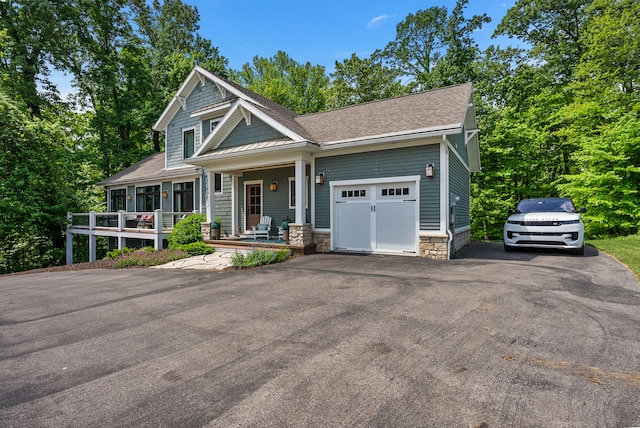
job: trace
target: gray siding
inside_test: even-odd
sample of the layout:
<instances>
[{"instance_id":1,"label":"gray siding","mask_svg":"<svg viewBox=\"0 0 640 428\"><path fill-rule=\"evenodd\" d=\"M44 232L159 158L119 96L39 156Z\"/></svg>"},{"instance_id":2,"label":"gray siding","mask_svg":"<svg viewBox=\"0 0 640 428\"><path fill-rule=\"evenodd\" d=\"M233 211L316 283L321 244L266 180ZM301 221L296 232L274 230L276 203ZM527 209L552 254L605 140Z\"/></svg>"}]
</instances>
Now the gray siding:
<instances>
[{"instance_id":1,"label":"gray siding","mask_svg":"<svg viewBox=\"0 0 640 428\"><path fill-rule=\"evenodd\" d=\"M457 134L453 135L448 135L448 139L451 144L464 160L467 166L469 162L468 157L468 153L465 145L465 141L464 134Z\"/></svg>"},{"instance_id":2,"label":"gray siding","mask_svg":"<svg viewBox=\"0 0 640 428\"><path fill-rule=\"evenodd\" d=\"M166 211L169 212L173 211L173 186L172 182L162 182L160 190L161 194L160 202L162 211ZM168 195L166 199L162 197L162 191L166 191Z\"/></svg>"},{"instance_id":3,"label":"gray siding","mask_svg":"<svg viewBox=\"0 0 640 428\"><path fill-rule=\"evenodd\" d=\"M357 154L320 158L316 158L316 173L325 172L325 185L316 185L316 221L314 227L319 228L330 228L330 192L329 183L333 181L378 178L417 175L422 177L420 183L420 230L440 230L440 159L439 144L432 144L422 146L387 150ZM425 178L425 168L427 163L435 163L436 173L434 178Z\"/></svg>"},{"instance_id":4,"label":"gray siding","mask_svg":"<svg viewBox=\"0 0 640 428\"><path fill-rule=\"evenodd\" d=\"M247 125L244 119L241 120L235 128L219 146L220 149L225 148L238 146L257 142L283 138L285 137L264 122L253 116L251 121L251 125Z\"/></svg>"},{"instance_id":5,"label":"gray siding","mask_svg":"<svg viewBox=\"0 0 640 428\"><path fill-rule=\"evenodd\" d=\"M196 133L196 151L202 141L201 134L202 126L202 122L196 118L190 118L191 112L210 105L232 98L229 94L226 98L222 97L215 84L207 80L204 87L198 83L187 99L186 102L186 110L179 109L167 128L166 145L167 167L172 168L184 165L183 160L182 135L182 130L190 127L197 126Z\"/></svg>"},{"instance_id":6,"label":"gray siding","mask_svg":"<svg viewBox=\"0 0 640 428\"><path fill-rule=\"evenodd\" d=\"M135 198L135 186L131 185L127 186L127 193L128 195L132 195L132 199L126 201L126 211L129 212L134 212L136 211Z\"/></svg>"},{"instance_id":7,"label":"gray siding","mask_svg":"<svg viewBox=\"0 0 640 428\"><path fill-rule=\"evenodd\" d=\"M231 191L232 183L232 176L223 173L222 178L222 186L223 194L215 194L215 198L213 220L218 216L222 218L222 222L221 235L226 236L232 235L236 232L232 230L232 215L231 211L232 203L231 205L232 195Z\"/></svg>"},{"instance_id":8,"label":"gray siding","mask_svg":"<svg viewBox=\"0 0 640 428\"><path fill-rule=\"evenodd\" d=\"M450 152L449 160L450 176L449 187L450 185L450 191L460 196L460 200L457 202L455 214L456 228L462 227L470 225L470 181L469 172L456 156Z\"/></svg>"},{"instance_id":9,"label":"gray siding","mask_svg":"<svg viewBox=\"0 0 640 428\"><path fill-rule=\"evenodd\" d=\"M243 176L239 178L238 192L239 222L241 228L244 224L245 201L244 188L245 181L263 180L262 197L263 195L263 214L272 217L272 226L279 226L287 216L292 222L295 220L295 209L289 209L289 177L295 176L294 166L289 167L267 170L247 172ZM274 181L278 181L277 191L273 191L269 190L269 185ZM306 209L306 221L310 223L310 209ZM310 168L308 166L306 175L309 176ZM313 181L311 177L309 177L309 183ZM311 201L306 205L310 207Z\"/></svg>"}]
</instances>

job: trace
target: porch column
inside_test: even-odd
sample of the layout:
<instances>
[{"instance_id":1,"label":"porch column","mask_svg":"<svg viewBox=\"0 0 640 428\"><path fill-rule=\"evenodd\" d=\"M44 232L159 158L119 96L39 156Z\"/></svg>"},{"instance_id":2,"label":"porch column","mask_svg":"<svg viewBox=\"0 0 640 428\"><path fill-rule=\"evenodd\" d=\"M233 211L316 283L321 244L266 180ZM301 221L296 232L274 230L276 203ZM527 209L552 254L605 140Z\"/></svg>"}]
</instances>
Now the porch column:
<instances>
[{"instance_id":1,"label":"porch column","mask_svg":"<svg viewBox=\"0 0 640 428\"><path fill-rule=\"evenodd\" d=\"M215 217L214 213L215 207L215 172L211 171L207 171L207 175L206 193L205 197L206 201L206 222L210 223L214 221Z\"/></svg>"},{"instance_id":2,"label":"porch column","mask_svg":"<svg viewBox=\"0 0 640 428\"><path fill-rule=\"evenodd\" d=\"M307 205L305 188L306 184L306 162L302 159L295 160L295 200L296 204L295 209L295 223L301 225L306 222L305 207Z\"/></svg>"}]
</instances>

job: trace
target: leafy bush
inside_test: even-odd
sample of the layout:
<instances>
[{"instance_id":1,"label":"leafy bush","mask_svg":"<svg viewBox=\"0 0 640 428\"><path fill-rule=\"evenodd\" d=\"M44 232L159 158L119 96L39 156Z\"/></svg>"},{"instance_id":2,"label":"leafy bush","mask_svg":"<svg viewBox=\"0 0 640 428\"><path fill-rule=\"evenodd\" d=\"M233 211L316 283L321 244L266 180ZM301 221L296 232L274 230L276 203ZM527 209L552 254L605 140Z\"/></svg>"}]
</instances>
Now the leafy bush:
<instances>
[{"instance_id":1,"label":"leafy bush","mask_svg":"<svg viewBox=\"0 0 640 428\"><path fill-rule=\"evenodd\" d=\"M137 266L138 267L144 267L155 266L167 263L188 257L190 255L185 251L178 251L168 250L154 251L152 248L150 252L147 247L140 250L123 254L116 261L114 265L115 268L121 268Z\"/></svg>"},{"instance_id":2,"label":"leafy bush","mask_svg":"<svg viewBox=\"0 0 640 428\"><path fill-rule=\"evenodd\" d=\"M127 247L125 247L121 249L115 249L107 252L104 258L110 260L114 260L120 257L121 255L131 253L135 251L135 249Z\"/></svg>"},{"instance_id":3,"label":"leafy bush","mask_svg":"<svg viewBox=\"0 0 640 428\"><path fill-rule=\"evenodd\" d=\"M192 214L181 220L176 224L168 237L169 249L176 249L182 245L198 242L202 240L201 229L201 223L206 221L206 214Z\"/></svg>"},{"instance_id":4,"label":"leafy bush","mask_svg":"<svg viewBox=\"0 0 640 428\"><path fill-rule=\"evenodd\" d=\"M201 241L191 243L177 246L173 250L187 252L191 256L195 256L202 255L211 254L215 252L214 248L211 247Z\"/></svg>"},{"instance_id":5,"label":"leafy bush","mask_svg":"<svg viewBox=\"0 0 640 428\"><path fill-rule=\"evenodd\" d=\"M231 260L233 266L240 269L281 262L285 261L289 255L289 250L285 248L276 252L264 249L257 249L247 254L239 253L235 253Z\"/></svg>"}]
</instances>

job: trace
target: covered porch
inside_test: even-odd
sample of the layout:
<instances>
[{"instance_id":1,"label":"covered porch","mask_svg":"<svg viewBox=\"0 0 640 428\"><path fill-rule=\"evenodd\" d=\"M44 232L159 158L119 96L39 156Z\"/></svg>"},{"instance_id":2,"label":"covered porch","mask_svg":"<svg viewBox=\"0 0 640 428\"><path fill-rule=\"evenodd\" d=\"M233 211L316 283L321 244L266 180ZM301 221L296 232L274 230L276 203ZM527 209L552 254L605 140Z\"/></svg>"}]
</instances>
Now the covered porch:
<instances>
[{"instance_id":1,"label":"covered porch","mask_svg":"<svg viewBox=\"0 0 640 428\"><path fill-rule=\"evenodd\" d=\"M289 227L289 237L287 244L297 252L311 252L313 247L312 222L314 211L314 193L315 173L311 154L305 151L300 151L301 146L309 150L308 143L298 143L297 150L292 150L290 142L285 149L266 146L258 153L254 150L250 153L238 153L238 148L228 152L224 150L195 158L191 162L203 168L205 172L206 182L204 194L206 221L202 226L203 240L212 244L211 225L219 217L231 227L225 227L227 241L243 242L240 239L254 237L253 228L257 227L262 217L267 216L271 218L269 241L278 238L278 227L286 221ZM229 193L217 194L208 190L213 188L215 174L225 174L231 176Z\"/></svg>"}]
</instances>

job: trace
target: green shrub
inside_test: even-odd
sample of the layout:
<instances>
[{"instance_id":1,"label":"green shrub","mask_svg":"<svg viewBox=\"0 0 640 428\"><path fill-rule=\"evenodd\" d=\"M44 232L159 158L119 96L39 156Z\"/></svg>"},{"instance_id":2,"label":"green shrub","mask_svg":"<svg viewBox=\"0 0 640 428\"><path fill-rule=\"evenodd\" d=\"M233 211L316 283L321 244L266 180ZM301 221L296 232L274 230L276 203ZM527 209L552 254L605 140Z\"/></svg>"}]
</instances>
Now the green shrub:
<instances>
[{"instance_id":1,"label":"green shrub","mask_svg":"<svg viewBox=\"0 0 640 428\"><path fill-rule=\"evenodd\" d=\"M176 246L173 250L187 252L190 256L194 256L210 254L214 253L215 249L200 241L199 242L195 242L187 244Z\"/></svg>"},{"instance_id":2,"label":"green shrub","mask_svg":"<svg viewBox=\"0 0 640 428\"><path fill-rule=\"evenodd\" d=\"M206 221L206 214L192 214L181 220L176 224L168 237L169 249L177 249L178 246L192 243L202 241L201 228L201 223Z\"/></svg>"},{"instance_id":3,"label":"green shrub","mask_svg":"<svg viewBox=\"0 0 640 428\"><path fill-rule=\"evenodd\" d=\"M121 249L115 249L107 252L104 258L110 260L114 260L121 256L121 255L131 253L135 251L135 249L127 247L125 247Z\"/></svg>"},{"instance_id":4,"label":"green shrub","mask_svg":"<svg viewBox=\"0 0 640 428\"><path fill-rule=\"evenodd\" d=\"M245 268L253 267L285 261L289 255L289 250L285 248L276 252L264 249L257 249L247 254L239 253L235 253L231 261L233 266L240 269Z\"/></svg>"},{"instance_id":5,"label":"green shrub","mask_svg":"<svg viewBox=\"0 0 640 428\"><path fill-rule=\"evenodd\" d=\"M116 261L114 265L115 268L135 267L145 267L161 265L173 261L185 258L189 256L188 252L182 251L165 250L157 251L149 251L147 247L140 250L121 255Z\"/></svg>"}]
</instances>

